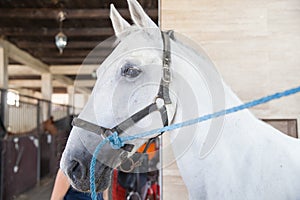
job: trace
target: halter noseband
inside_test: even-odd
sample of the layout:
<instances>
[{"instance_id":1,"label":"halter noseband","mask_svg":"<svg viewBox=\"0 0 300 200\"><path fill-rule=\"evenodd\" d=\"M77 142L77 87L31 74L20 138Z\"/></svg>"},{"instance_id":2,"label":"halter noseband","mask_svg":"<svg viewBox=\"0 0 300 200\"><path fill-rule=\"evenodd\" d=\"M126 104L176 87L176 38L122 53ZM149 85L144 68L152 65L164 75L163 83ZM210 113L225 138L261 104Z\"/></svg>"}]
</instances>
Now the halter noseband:
<instances>
[{"instance_id":1,"label":"halter noseband","mask_svg":"<svg viewBox=\"0 0 300 200\"><path fill-rule=\"evenodd\" d=\"M160 83L159 90L154 102L142 109L111 129L100 126L79 118L73 118L72 125L86 130L106 137L110 136L112 133L116 132L119 136L127 129L132 126L139 121L150 114L155 111L159 111L161 116L162 121L164 126L166 126L169 124L168 117L168 112L166 106L167 105L172 103L170 96L169 90L169 86L171 79L170 67L171 61L170 42L170 38L173 38L173 31L169 31L165 32L161 32L163 43L163 61L162 65L163 73ZM123 150L131 152L134 146L135 145L129 144L125 144L122 148ZM164 103L162 106L158 105L157 102L158 99L162 99ZM154 139L152 138L148 140L148 143ZM156 136L153 138L160 136L163 132Z\"/></svg>"}]
</instances>

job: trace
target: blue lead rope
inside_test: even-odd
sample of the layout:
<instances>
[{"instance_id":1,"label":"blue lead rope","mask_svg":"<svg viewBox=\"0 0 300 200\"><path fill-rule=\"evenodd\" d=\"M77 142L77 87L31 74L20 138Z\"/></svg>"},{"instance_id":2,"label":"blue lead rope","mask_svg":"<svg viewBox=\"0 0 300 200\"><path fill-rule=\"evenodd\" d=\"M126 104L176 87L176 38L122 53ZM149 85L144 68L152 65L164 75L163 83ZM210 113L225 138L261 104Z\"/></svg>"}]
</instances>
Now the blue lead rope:
<instances>
[{"instance_id":1,"label":"blue lead rope","mask_svg":"<svg viewBox=\"0 0 300 200\"><path fill-rule=\"evenodd\" d=\"M91 196L93 200L97 200L97 197L95 185L95 168L97 156L102 147L108 142L111 144L112 148L117 149L122 147L126 141L134 140L159 133L169 131L180 128L188 126L222 116L240 111L246 109L262 104L269 102L273 100L282 98L283 97L292 95L300 92L300 86L287 90L254 100L241 105L226 109L210 114L205 115L198 118L193 119L163 127L164 128L155 129L141 133L131 136L127 136L119 137L116 131L111 135L100 142L100 143L96 148L93 155L90 165L90 184Z\"/></svg>"}]
</instances>

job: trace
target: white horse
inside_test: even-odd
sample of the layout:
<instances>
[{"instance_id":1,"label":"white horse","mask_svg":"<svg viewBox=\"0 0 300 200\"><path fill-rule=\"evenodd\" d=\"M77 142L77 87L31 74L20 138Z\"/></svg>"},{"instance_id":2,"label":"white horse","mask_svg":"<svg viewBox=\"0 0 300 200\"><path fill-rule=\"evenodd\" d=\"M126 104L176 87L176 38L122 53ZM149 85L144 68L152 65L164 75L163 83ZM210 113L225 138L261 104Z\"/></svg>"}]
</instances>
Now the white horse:
<instances>
[{"instance_id":1,"label":"white horse","mask_svg":"<svg viewBox=\"0 0 300 200\"><path fill-rule=\"evenodd\" d=\"M210 121L170 132L174 154L178 156L176 160L182 177L187 187L190 199L226 199L230 200L253 199L300 199L300 141L289 137L254 117L247 109L233 114L228 115L216 122ZM119 40L119 44L97 71L97 82L85 107L78 117L103 127L111 128L151 103L156 95L162 75L162 41L159 28L155 24L145 13L140 5L134 0L128 0L129 7L134 26L130 26L120 15L112 5L111 8L111 18L115 33ZM182 44L175 39L171 41L172 57L171 70L172 77L170 86L172 105L168 107L169 113L168 117L169 122L176 123L212 112L219 108L214 107L209 84L221 84L224 95L219 96L221 103L217 104L227 108L241 104L240 100L222 80L207 80L199 70L202 68L209 71L210 63L207 59L190 48ZM73 127L61 161L61 168L69 178L73 187L83 191L89 191L89 164L92 156L91 154L102 138L95 134L78 127ZM112 168L118 166L121 162L118 158L119 152L106 145L100 152L96 166L96 191L102 191L109 186ZM126 130L126 134L133 135L139 132L162 126L157 113L153 113ZM206 146L212 130L222 134L213 136L214 140L219 139L215 144L209 144L209 151L202 153ZM128 142L135 145L130 155L136 151L148 138L144 138ZM146 32L145 28L152 28Z\"/></svg>"}]
</instances>

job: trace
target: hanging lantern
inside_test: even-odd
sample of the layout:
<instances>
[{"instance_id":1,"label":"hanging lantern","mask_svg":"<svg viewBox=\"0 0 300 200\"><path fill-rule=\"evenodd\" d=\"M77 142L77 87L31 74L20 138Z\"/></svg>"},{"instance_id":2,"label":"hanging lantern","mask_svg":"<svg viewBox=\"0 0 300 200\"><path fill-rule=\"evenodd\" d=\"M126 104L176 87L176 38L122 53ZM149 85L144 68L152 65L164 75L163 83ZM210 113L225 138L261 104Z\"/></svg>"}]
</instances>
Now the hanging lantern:
<instances>
[{"instance_id":1,"label":"hanging lantern","mask_svg":"<svg viewBox=\"0 0 300 200\"><path fill-rule=\"evenodd\" d=\"M63 52L63 49L66 47L67 43L67 37L63 32L59 32L55 37L55 43L57 47L59 50L60 54L64 53Z\"/></svg>"},{"instance_id":2,"label":"hanging lantern","mask_svg":"<svg viewBox=\"0 0 300 200\"><path fill-rule=\"evenodd\" d=\"M65 13L61 11L58 14L59 28L60 32L55 36L55 43L56 45L59 50L60 54L62 54L65 47L66 47L67 43L67 37L63 32L62 30L63 22L66 18L65 15Z\"/></svg>"}]
</instances>

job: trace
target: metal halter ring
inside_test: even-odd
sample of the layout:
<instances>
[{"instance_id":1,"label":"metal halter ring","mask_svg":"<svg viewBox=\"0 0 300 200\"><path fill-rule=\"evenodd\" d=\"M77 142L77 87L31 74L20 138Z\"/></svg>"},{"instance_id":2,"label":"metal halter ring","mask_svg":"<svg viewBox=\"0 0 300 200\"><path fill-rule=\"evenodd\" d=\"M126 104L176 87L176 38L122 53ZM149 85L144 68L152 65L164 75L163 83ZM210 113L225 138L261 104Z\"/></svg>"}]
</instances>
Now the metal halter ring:
<instances>
[{"instance_id":1,"label":"metal halter ring","mask_svg":"<svg viewBox=\"0 0 300 200\"><path fill-rule=\"evenodd\" d=\"M124 169L122 166L126 161L119 166L121 170L122 171L128 173L132 172L135 168L141 166L142 164L142 163L139 159L137 162L133 162L135 161L131 158L126 159L128 160L132 163L131 164L129 169Z\"/></svg>"}]
</instances>

